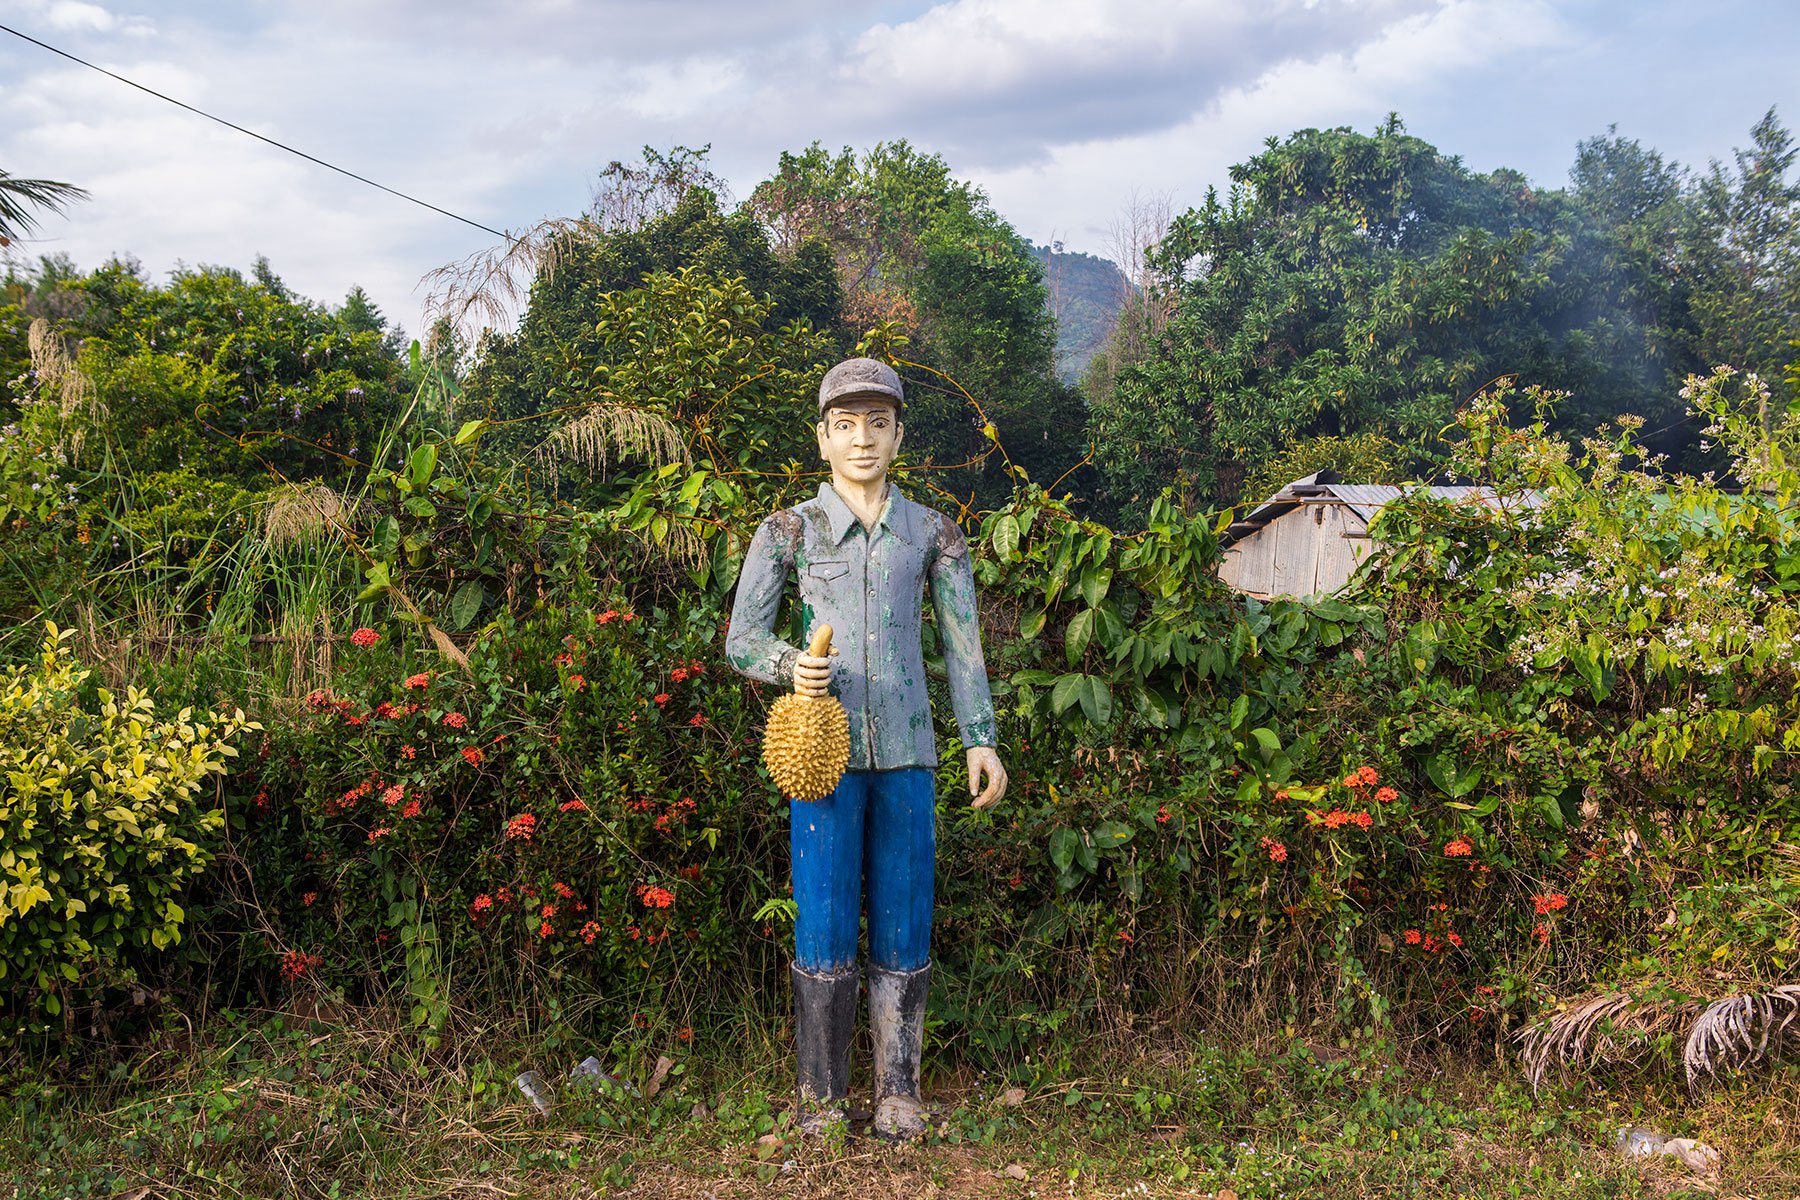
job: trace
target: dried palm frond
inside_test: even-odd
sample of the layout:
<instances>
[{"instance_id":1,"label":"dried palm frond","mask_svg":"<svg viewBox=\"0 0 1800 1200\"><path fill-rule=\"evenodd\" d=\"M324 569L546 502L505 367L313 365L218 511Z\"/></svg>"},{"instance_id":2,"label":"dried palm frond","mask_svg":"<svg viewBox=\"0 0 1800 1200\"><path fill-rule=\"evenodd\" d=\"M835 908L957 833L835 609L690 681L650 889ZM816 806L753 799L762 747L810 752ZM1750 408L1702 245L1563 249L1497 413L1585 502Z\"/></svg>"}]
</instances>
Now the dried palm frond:
<instances>
[{"instance_id":1,"label":"dried palm frond","mask_svg":"<svg viewBox=\"0 0 1800 1200\"><path fill-rule=\"evenodd\" d=\"M1657 1000L1622 992L1608 992L1581 998L1562 1005L1544 1021L1528 1027L1516 1035L1527 1078L1535 1092L1553 1064L1561 1071L1586 1063L1635 1061L1650 1051L1655 1037L1674 1028L1694 1006L1688 1002Z\"/></svg>"},{"instance_id":2,"label":"dried palm frond","mask_svg":"<svg viewBox=\"0 0 1800 1200\"><path fill-rule=\"evenodd\" d=\"M311 483L287 483L270 493L263 522L265 536L270 543L277 546L324 539L339 528L350 507L344 497L327 486Z\"/></svg>"},{"instance_id":3,"label":"dried palm frond","mask_svg":"<svg viewBox=\"0 0 1800 1200\"><path fill-rule=\"evenodd\" d=\"M535 456L553 489L559 481L561 464L569 461L591 470L604 471L614 458L636 457L655 467L675 462L691 466L691 455L678 427L665 416L646 410L613 404L600 404L553 431L537 449Z\"/></svg>"},{"instance_id":4,"label":"dried palm frond","mask_svg":"<svg viewBox=\"0 0 1800 1200\"><path fill-rule=\"evenodd\" d=\"M1683 1051L1683 1061L1690 1088L1700 1088L1704 1077L1715 1077L1722 1072L1741 1070L1768 1057L1779 1057L1800 1013L1800 985L1781 985L1767 992L1731 996L1709 1004L1693 1023Z\"/></svg>"},{"instance_id":5,"label":"dried palm frond","mask_svg":"<svg viewBox=\"0 0 1800 1200\"><path fill-rule=\"evenodd\" d=\"M421 282L429 287L424 308L427 326L447 320L471 347L477 343L484 331L509 326L522 308L537 277L551 278L583 232L593 227L581 219L547 219L514 238L509 232L506 244L477 252L427 273Z\"/></svg>"}]
</instances>

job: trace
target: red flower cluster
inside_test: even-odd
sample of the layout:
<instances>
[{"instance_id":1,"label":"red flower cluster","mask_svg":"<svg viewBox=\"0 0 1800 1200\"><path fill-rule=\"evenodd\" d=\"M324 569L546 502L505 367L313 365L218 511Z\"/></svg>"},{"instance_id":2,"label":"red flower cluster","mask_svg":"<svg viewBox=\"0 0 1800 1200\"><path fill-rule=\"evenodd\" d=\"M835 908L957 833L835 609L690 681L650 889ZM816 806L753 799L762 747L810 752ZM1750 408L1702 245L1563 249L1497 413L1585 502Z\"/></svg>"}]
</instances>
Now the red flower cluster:
<instances>
[{"instance_id":1,"label":"red flower cluster","mask_svg":"<svg viewBox=\"0 0 1800 1200\"><path fill-rule=\"evenodd\" d=\"M453 711L445 714L442 719L442 724L453 729L464 729L467 725L467 718L463 713Z\"/></svg>"},{"instance_id":2,"label":"red flower cluster","mask_svg":"<svg viewBox=\"0 0 1800 1200\"><path fill-rule=\"evenodd\" d=\"M584 691L587 685L584 675L572 673L567 678L569 684L573 686L576 691Z\"/></svg>"},{"instance_id":3,"label":"red flower cluster","mask_svg":"<svg viewBox=\"0 0 1800 1200\"><path fill-rule=\"evenodd\" d=\"M1466 857L1472 854L1473 846L1466 838L1459 836L1445 844L1442 852L1445 857Z\"/></svg>"},{"instance_id":4,"label":"red flower cluster","mask_svg":"<svg viewBox=\"0 0 1800 1200\"><path fill-rule=\"evenodd\" d=\"M1382 787L1375 793L1375 797L1378 802L1383 804L1390 803L1398 799L1399 794L1393 787Z\"/></svg>"},{"instance_id":5,"label":"red flower cluster","mask_svg":"<svg viewBox=\"0 0 1800 1200\"><path fill-rule=\"evenodd\" d=\"M552 889L560 898L567 899L573 898L574 894L574 890L564 882L558 881L552 884Z\"/></svg>"},{"instance_id":6,"label":"red flower cluster","mask_svg":"<svg viewBox=\"0 0 1800 1200\"><path fill-rule=\"evenodd\" d=\"M478 766L482 764L485 757L483 752L479 747L468 746L461 750L462 757L472 766Z\"/></svg>"},{"instance_id":7,"label":"red flower cluster","mask_svg":"<svg viewBox=\"0 0 1800 1200\"><path fill-rule=\"evenodd\" d=\"M696 712L689 720L689 725L696 727L703 725L706 720L704 713Z\"/></svg>"},{"instance_id":8,"label":"red flower cluster","mask_svg":"<svg viewBox=\"0 0 1800 1200\"><path fill-rule=\"evenodd\" d=\"M1375 786L1379 781L1379 775L1372 766L1364 765L1346 776L1343 780L1344 786L1355 789Z\"/></svg>"},{"instance_id":9,"label":"red flower cluster","mask_svg":"<svg viewBox=\"0 0 1800 1200\"><path fill-rule=\"evenodd\" d=\"M1369 829L1373 823L1372 817L1367 811L1351 812L1338 809L1334 809L1322 815L1314 813L1307 813L1309 823L1323 826L1329 829L1334 829L1353 824L1364 830Z\"/></svg>"},{"instance_id":10,"label":"red flower cluster","mask_svg":"<svg viewBox=\"0 0 1800 1200\"><path fill-rule=\"evenodd\" d=\"M1288 851L1284 844L1265 835L1259 839L1259 847L1263 849L1271 862L1278 863L1286 862L1288 855Z\"/></svg>"},{"instance_id":11,"label":"red flower cluster","mask_svg":"<svg viewBox=\"0 0 1800 1200\"><path fill-rule=\"evenodd\" d=\"M379 633L370 627L359 627L350 636L351 642L357 646L365 649L373 647L380 639Z\"/></svg>"},{"instance_id":12,"label":"red flower cluster","mask_svg":"<svg viewBox=\"0 0 1800 1200\"><path fill-rule=\"evenodd\" d=\"M1165 807L1159 807L1155 818L1158 824L1165 824L1170 821L1171 815Z\"/></svg>"},{"instance_id":13,"label":"red flower cluster","mask_svg":"<svg viewBox=\"0 0 1800 1200\"><path fill-rule=\"evenodd\" d=\"M386 836L392 832L391 828L385 825L379 825L369 831L367 838L368 842L373 842L381 838Z\"/></svg>"},{"instance_id":14,"label":"red flower cluster","mask_svg":"<svg viewBox=\"0 0 1800 1200\"><path fill-rule=\"evenodd\" d=\"M471 904L469 910L472 918L477 918L484 912L493 908L494 904L494 898L487 894L479 894Z\"/></svg>"},{"instance_id":15,"label":"red flower cluster","mask_svg":"<svg viewBox=\"0 0 1800 1200\"><path fill-rule=\"evenodd\" d=\"M1415 928L1409 928L1404 931L1403 936L1404 942L1409 945L1420 945L1423 939L1420 929Z\"/></svg>"},{"instance_id":16,"label":"red flower cluster","mask_svg":"<svg viewBox=\"0 0 1800 1200\"><path fill-rule=\"evenodd\" d=\"M280 967L281 977L290 983L298 980L310 971L315 970L322 965L323 960L320 956L295 950L289 950L283 955Z\"/></svg>"},{"instance_id":17,"label":"red flower cluster","mask_svg":"<svg viewBox=\"0 0 1800 1200\"><path fill-rule=\"evenodd\" d=\"M584 943L591 944L599 934L601 928L597 922L591 920L584 923L580 930L579 935Z\"/></svg>"},{"instance_id":18,"label":"red flower cluster","mask_svg":"<svg viewBox=\"0 0 1800 1200\"><path fill-rule=\"evenodd\" d=\"M1554 911L1565 908L1568 903L1568 895L1558 892L1554 892L1546 894L1532 896L1534 910L1537 915L1547 915Z\"/></svg>"},{"instance_id":19,"label":"red flower cluster","mask_svg":"<svg viewBox=\"0 0 1800 1200\"><path fill-rule=\"evenodd\" d=\"M391 807L404 798L404 787L397 784L388 786L383 792L381 799L384 804Z\"/></svg>"},{"instance_id":20,"label":"red flower cluster","mask_svg":"<svg viewBox=\"0 0 1800 1200\"><path fill-rule=\"evenodd\" d=\"M303 906L309 907L317 901L319 895L315 892L305 892L302 897Z\"/></svg>"},{"instance_id":21,"label":"red flower cluster","mask_svg":"<svg viewBox=\"0 0 1800 1200\"><path fill-rule=\"evenodd\" d=\"M401 811L401 817L404 819L409 819L417 817L421 813L422 806L419 800L415 799L408 802Z\"/></svg>"},{"instance_id":22,"label":"red flower cluster","mask_svg":"<svg viewBox=\"0 0 1800 1200\"><path fill-rule=\"evenodd\" d=\"M412 675L405 680L404 687L411 689L423 689L430 685L433 676L428 671Z\"/></svg>"},{"instance_id":23,"label":"red flower cluster","mask_svg":"<svg viewBox=\"0 0 1800 1200\"><path fill-rule=\"evenodd\" d=\"M400 754L402 758L408 760L412 760L416 758L417 751L411 744L401 746Z\"/></svg>"},{"instance_id":24,"label":"red flower cluster","mask_svg":"<svg viewBox=\"0 0 1800 1200\"><path fill-rule=\"evenodd\" d=\"M533 814L528 812L516 815L508 820L504 836L509 840L532 840L539 819Z\"/></svg>"},{"instance_id":25,"label":"red flower cluster","mask_svg":"<svg viewBox=\"0 0 1800 1200\"><path fill-rule=\"evenodd\" d=\"M659 708L665 706L671 698L670 693L658 693L653 696L653 701Z\"/></svg>"},{"instance_id":26,"label":"red flower cluster","mask_svg":"<svg viewBox=\"0 0 1800 1200\"><path fill-rule=\"evenodd\" d=\"M604 625L616 620L628 622L636 619L636 614L629 611L621 612L617 610L608 610L595 616L596 624Z\"/></svg>"},{"instance_id":27,"label":"red flower cluster","mask_svg":"<svg viewBox=\"0 0 1800 1200\"><path fill-rule=\"evenodd\" d=\"M657 885L646 885L639 888L638 895L640 900L647 908L669 908L675 903L675 897L672 891Z\"/></svg>"},{"instance_id":28,"label":"red flower cluster","mask_svg":"<svg viewBox=\"0 0 1800 1200\"><path fill-rule=\"evenodd\" d=\"M684 824L688 818L697 808L696 801L684 796L682 799L671 804L666 811L658 816L655 821L655 827L661 832L669 832L674 826Z\"/></svg>"},{"instance_id":29,"label":"red flower cluster","mask_svg":"<svg viewBox=\"0 0 1800 1200\"><path fill-rule=\"evenodd\" d=\"M572 811L588 811L588 807L583 800L576 798L565 802L559 805L559 811L565 812Z\"/></svg>"}]
</instances>

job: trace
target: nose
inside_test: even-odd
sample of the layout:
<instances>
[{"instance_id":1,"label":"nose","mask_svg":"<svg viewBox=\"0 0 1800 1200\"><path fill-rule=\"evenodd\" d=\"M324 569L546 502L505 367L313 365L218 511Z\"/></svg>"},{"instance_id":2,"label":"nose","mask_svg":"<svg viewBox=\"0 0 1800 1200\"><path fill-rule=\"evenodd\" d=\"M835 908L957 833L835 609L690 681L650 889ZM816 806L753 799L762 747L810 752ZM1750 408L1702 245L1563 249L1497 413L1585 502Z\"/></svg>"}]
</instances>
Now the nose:
<instances>
[{"instance_id":1,"label":"nose","mask_svg":"<svg viewBox=\"0 0 1800 1200\"><path fill-rule=\"evenodd\" d=\"M867 424L859 423L853 428L852 439L852 445L856 447L872 446L874 442L873 432Z\"/></svg>"}]
</instances>

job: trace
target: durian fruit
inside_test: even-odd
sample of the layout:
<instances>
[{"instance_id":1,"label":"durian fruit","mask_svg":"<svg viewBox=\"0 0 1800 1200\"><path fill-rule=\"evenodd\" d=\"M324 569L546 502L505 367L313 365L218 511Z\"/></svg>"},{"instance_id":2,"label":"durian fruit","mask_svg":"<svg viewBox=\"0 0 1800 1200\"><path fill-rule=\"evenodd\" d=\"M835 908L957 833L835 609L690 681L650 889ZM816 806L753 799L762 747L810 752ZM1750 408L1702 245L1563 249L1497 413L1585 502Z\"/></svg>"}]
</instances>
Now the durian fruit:
<instances>
[{"instance_id":1,"label":"durian fruit","mask_svg":"<svg viewBox=\"0 0 1800 1200\"><path fill-rule=\"evenodd\" d=\"M772 707L765 733L764 762L783 795L802 801L816 801L832 793L843 774L849 758L848 716L837 699L830 696L816 698L796 693L780 697ZM833 630L830 625L821 625L812 638L808 653L816 657L829 655Z\"/></svg>"}]
</instances>

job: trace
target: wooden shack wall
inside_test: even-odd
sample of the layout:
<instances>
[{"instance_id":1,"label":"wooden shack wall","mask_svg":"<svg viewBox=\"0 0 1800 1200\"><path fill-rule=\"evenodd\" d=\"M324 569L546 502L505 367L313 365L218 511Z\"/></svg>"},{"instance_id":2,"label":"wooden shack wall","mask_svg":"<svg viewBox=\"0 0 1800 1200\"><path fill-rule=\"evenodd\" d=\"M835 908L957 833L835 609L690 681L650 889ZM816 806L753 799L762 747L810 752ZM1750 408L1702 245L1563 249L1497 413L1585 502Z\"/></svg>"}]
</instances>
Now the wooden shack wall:
<instances>
[{"instance_id":1,"label":"wooden shack wall","mask_svg":"<svg viewBox=\"0 0 1800 1200\"><path fill-rule=\"evenodd\" d=\"M1307 596L1332 593L1342 587L1370 549L1364 522L1346 504L1329 502L1302 504L1225 549L1219 569L1220 579L1235 589L1255 596Z\"/></svg>"}]
</instances>

